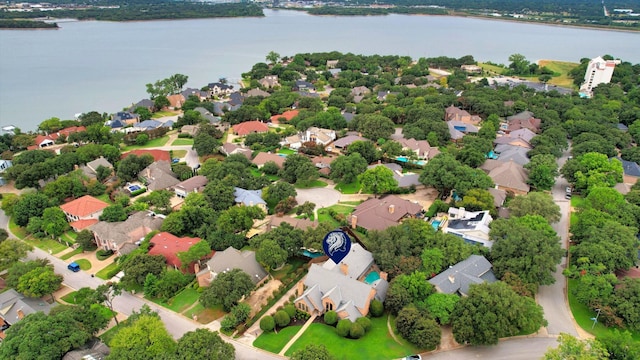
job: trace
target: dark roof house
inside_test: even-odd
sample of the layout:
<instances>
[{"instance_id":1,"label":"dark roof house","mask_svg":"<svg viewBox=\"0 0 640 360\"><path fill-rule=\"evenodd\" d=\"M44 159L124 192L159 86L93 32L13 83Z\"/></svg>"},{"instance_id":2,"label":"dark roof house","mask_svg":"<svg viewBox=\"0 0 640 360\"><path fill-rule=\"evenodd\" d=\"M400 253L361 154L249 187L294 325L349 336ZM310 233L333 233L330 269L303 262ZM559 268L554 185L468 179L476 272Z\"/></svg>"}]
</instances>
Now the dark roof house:
<instances>
[{"instance_id":1,"label":"dark roof house","mask_svg":"<svg viewBox=\"0 0 640 360\"><path fill-rule=\"evenodd\" d=\"M206 265L197 275L198 281L201 286L207 286L218 274L229 271L233 269L239 269L249 275L253 283L257 285L267 278L268 274L262 266L255 260L255 252L247 250L243 251L238 250L229 246L226 250L217 252L206 264Z\"/></svg>"},{"instance_id":2,"label":"dark roof house","mask_svg":"<svg viewBox=\"0 0 640 360\"><path fill-rule=\"evenodd\" d=\"M438 292L449 294L458 294L463 296L467 295L471 285L476 284L481 284L485 282L492 283L497 280L492 270L492 265L484 256L478 255L471 255L470 257L456 264L432 278L428 282L435 286Z\"/></svg>"},{"instance_id":3,"label":"dark roof house","mask_svg":"<svg viewBox=\"0 0 640 360\"><path fill-rule=\"evenodd\" d=\"M361 227L370 230L383 230L389 227L400 224L401 220L405 218L412 218L420 215L422 211L422 206L394 195L387 195L380 198L372 198L358 205L350 216L348 220L352 228Z\"/></svg>"},{"instance_id":4,"label":"dark roof house","mask_svg":"<svg viewBox=\"0 0 640 360\"><path fill-rule=\"evenodd\" d=\"M9 326L14 325L28 315L41 311L48 314L51 307L47 302L43 301L39 298L30 298L23 295L12 288L0 293L0 340L5 338L5 334L4 332Z\"/></svg>"}]
</instances>

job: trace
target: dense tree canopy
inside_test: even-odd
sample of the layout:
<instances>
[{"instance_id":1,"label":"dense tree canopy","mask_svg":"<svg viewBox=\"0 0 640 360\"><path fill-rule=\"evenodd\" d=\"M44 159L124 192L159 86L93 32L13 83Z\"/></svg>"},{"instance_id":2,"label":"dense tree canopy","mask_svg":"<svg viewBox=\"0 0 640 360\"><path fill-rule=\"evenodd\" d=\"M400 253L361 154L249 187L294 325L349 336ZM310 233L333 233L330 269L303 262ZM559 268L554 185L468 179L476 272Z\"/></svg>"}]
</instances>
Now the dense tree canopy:
<instances>
[{"instance_id":1,"label":"dense tree canopy","mask_svg":"<svg viewBox=\"0 0 640 360\"><path fill-rule=\"evenodd\" d=\"M241 298L248 295L254 287L250 277L240 269L232 269L232 270L218 274L209 287L205 288L200 297L200 300L203 305L209 307L218 304L223 305L225 311L230 311L233 306L236 305Z\"/></svg>"},{"instance_id":2,"label":"dense tree canopy","mask_svg":"<svg viewBox=\"0 0 640 360\"><path fill-rule=\"evenodd\" d=\"M527 215L537 215L541 216L551 223L556 222L560 220L560 208L554 201L551 195L541 192L531 192L525 195L516 197L509 202L510 215L513 216L519 217Z\"/></svg>"}]
</instances>

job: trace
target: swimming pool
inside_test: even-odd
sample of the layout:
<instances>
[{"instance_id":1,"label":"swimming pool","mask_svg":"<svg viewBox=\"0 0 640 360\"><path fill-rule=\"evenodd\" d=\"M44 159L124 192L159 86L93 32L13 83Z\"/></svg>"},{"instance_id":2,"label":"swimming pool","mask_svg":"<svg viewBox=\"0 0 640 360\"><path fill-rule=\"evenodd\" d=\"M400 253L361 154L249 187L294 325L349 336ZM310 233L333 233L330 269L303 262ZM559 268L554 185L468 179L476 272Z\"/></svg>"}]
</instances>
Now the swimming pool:
<instances>
[{"instance_id":1,"label":"swimming pool","mask_svg":"<svg viewBox=\"0 0 640 360\"><path fill-rule=\"evenodd\" d=\"M433 220L431 223L432 227L437 231L439 229L441 222L441 220Z\"/></svg>"},{"instance_id":2,"label":"swimming pool","mask_svg":"<svg viewBox=\"0 0 640 360\"><path fill-rule=\"evenodd\" d=\"M302 255L310 258L313 259L325 255L321 252L310 252L310 251L305 249L304 251L303 249Z\"/></svg>"},{"instance_id":3,"label":"swimming pool","mask_svg":"<svg viewBox=\"0 0 640 360\"><path fill-rule=\"evenodd\" d=\"M141 189L141 186L140 186L136 184L132 185L129 185L128 188L129 192L133 192Z\"/></svg>"},{"instance_id":4,"label":"swimming pool","mask_svg":"<svg viewBox=\"0 0 640 360\"><path fill-rule=\"evenodd\" d=\"M364 282L370 285L374 283L376 281L380 279L380 276L378 272L374 271L372 271L365 277Z\"/></svg>"}]
</instances>

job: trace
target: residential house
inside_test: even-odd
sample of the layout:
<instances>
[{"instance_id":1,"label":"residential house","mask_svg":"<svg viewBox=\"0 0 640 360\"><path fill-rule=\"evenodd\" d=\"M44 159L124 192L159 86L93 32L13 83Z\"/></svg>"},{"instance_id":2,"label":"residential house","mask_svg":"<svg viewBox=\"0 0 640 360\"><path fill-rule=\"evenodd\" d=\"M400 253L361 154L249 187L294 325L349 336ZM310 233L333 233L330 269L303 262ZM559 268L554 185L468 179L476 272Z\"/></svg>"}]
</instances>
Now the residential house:
<instances>
[{"instance_id":1,"label":"residential house","mask_svg":"<svg viewBox=\"0 0 640 360\"><path fill-rule=\"evenodd\" d=\"M328 70L329 72L332 76L332 77L337 78L341 72L343 70L339 69L330 69Z\"/></svg>"},{"instance_id":2,"label":"residential house","mask_svg":"<svg viewBox=\"0 0 640 360\"><path fill-rule=\"evenodd\" d=\"M145 108L150 111L153 112L155 105L154 101L153 101L149 99L143 99L133 105L127 110L134 113L136 109L140 107Z\"/></svg>"},{"instance_id":3,"label":"residential house","mask_svg":"<svg viewBox=\"0 0 640 360\"><path fill-rule=\"evenodd\" d=\"M480 130L476 126L469 124L456 120L451 120L446 122L447 123L451 139L454 141L458 141L462 139L466 134L472 133L476 133Z\"/></svg>"},{"instance_id":4,"label":"residential house","mask_svg":"<svg viewBox=\"0 0 640 360\"><path fill-rule=\"evenodd\" d=\"M523 166L529 163L530 161L527 154L530 150L524 147L505 144L502 144L497 146L494 152L498 154L497 160L503 161L505 162L509 161L513 161L518 164Z\"/></svg>"},{"instance_id":5,"label":"residential house","mask_svg":"<svg viewBox=\"0 0 640 360\"><path fill-rule=\"evenodd\" d=\"M206 265L197 275L198 282L200 286L207 286L215 279L217 275L234 269L239 269L248 275L256 286L264 281L268 278L268 274L262 266L255 260L255 252L248 250L241 251L229 246L226 250L217 252L213 256L206 264Z\"/></svg>"},{"instance_id":6,"label":"residential house","mask_svg":"<svg viewBox=\"0 0 640 360\"><path fill-rule=\"evenodd\" d=\"M165 127L170 129L173 125L173 121L161 122L156 120L150 119L149 120L145 120L135 125L135 129L136 128L140 131L144 131L156 129L161 127Z\"/></svg>"},{"instance_id":7,"label":"residential house","mask_svg":"<svg viewBox=\"0 0 640 360\"><path fill-rule=\"evenodd\" d=\"M461 70L467 73L476 74L481 74L483 70L482 71L482 67L475 65L461 65Z\"/></svg>"},{"instance_id":8,"label":"residential house","mask_svg":"<svg viewBox=\"0 0 640 360\"><path fill-rule=\"evenodd\" d=\"M327 60L326 63L326 68L329 69L333 69L337 67L339 62L339 60Z\"/></svg>"},{"instance_id":9,"label":"residential house","mask_svg":"<svg viewBox=\"0 0 640 360\"><path fill-rule=\"evenodd\" d=\"M281 114L270 116L270 120L273 124L277 124L289 122L290 121L299 114L299 110L287 110Z\"/></svg>"},{"instance_id":10,"label":"residential house","mask_svg":"<svg viewBox=\"0 0 640 360\"><path fill-rule=\"evenodd\" d=\"M479 244L489 248L493 245L493 241L489 238L489 225L493 220L488 210L472 212L466 211L464 207L458 208L451 207L448 211L448 218L443 228L443 232L455 235L463 238L465 242L472 244Z\"/></svg>"},{"instance_id":11,"label":"residential house","mask_svg":"<svg viewBox=\"0 0 640 360\"><path fill-rule=\"evenodd\" d=\"M6 179L5 179L3 174L6 170L12 166L12 161L10 160L0 159L0 186L5 185L6 183Z\"/></svg>"},{"instance_id":12,"label":"residential house","mask_svg":"<svg viewBox=\"0 0 640 360\"><path fill-rule=\"evenodd\" d=\"M528 149L532 149L531 140L536 134L530 130L526 128L521 129L512 131L508 134L497 137L494 141L494 144L500 145L501 144L511 145L523 147Z\"/></svg>"},{"instance_id":13,"label":"residential house","mask_svg":"<svg viewBox=\"0 0 640 360\"><path fill-rule=\"evenodd\" d=\"M517 130L524 129L528 129L535 133L540 133L541 120L534 117L532 112L528 111L524 111L519 113L512 116L507 117L507 122L500 125L500 129L506 133L510 133Z\"/></svg>"},{"instance_id":14,"label":"residential house","mask_svg":"<svg viewBox=\"0 0 640 360\"><path fill-rule=\"evenodd\" d=\"M169 101L169 109L173 110L180 109L184 103L186 99L182 94L175 94L167 96L167 100Z\"/></svg>"},{"instance_id":15,"label":"residential house","mask_svg":"<svg viewBox=\"0 0 640 360\"><path fill-rule=\"evenodd\" d=\"M277 154L261 152L256 155L256 156L252 161L253 165L254 163L260 170L264 165L264 164L271 161L275 163L278 167L282 169L284 165L286 158Z\"/></svg>"},{"instance_id":16,"label":"residential house","mask_svg":"<svg viewBox=\"0 0 640 360\"><path fill-rule=\"evenodd\" d=\"M182 269L182 263L178 256L178 253L187 251L194 245L202 241L200 238L196 238L184 237L180 238L168 232L161 232L150 238L150 248L148 252L149 255L162 255L166 260L167 265L176 269L191 273L194 273L194 268L193 264L187 264L186 269Z\"/></svg>"},{"instance_id":17,"label":"residential house","mask_svg":"<svg viewBox=\"0 0 640 360\"><path fill-rule=\"evenodd\" d=\"M614 158L622 163L623 171L623 183L632 185L636 183L640 177L640 167L637 163L630 161L625 160L619 157L616 157Z\"/></svg>"},{"instance_id":18,"label":"residential house","mask_svg":"<svg viewBox=\"0 0 640 360\"><path fill-rule=\"evenodd\" d=\"M97 177L97 169L101 166L109 169L113 169L113 165L106 159L102 156L89 162L85 165L81 167L84 174L91 178L96 179Z\"/></svg>"},{"instance_id":19,"label":"residential house","mask_svg":"<svg viewBox=\"0 0 640 360\"><path fill-rule=\"evenodd\" d=\"M114 251L119 256L127 254L137 248L136 242L143 240L146 235L153 231L159 230L165 217L162 215L157 215L145 211L143 212L137 212L129 216L125 221L117 222L109 222L101 221L93 225L89 229L93 232L96 243L101 249Z\"/></svg>"},{"instance_id":20,"label":"residential house","mask_svg":"<svg viewBox=\"0 0 640 360\"><path fill-rule=\"evenodd\" d=\"M296 80L294 86L292 87L292 91L297 92L308 92L315 91L315 87L312 83L302 80Z\"/></svg>"},{"instance_id":21,"label":"residential house","mask_svg":"<svg viewBox=\"0 0 640 360\"><path fill-rule=\"evenodd\" d=\"M192 137L195 137L197 134L200 128L200 124L196 124L194 125L185 125L180 128L180 133L183 134L187 134Z\"/></svg>"},{"instance_id":22,"label":"residential house","mask_svg":"<svg viewBox=\"0 0 640 360\"><path fill-rule=\"evenodd\" d=\"M171 169L171 164L167 161L158 161L153 163L139 173L138 177L144 182L147 189L151 191L168 189L176 185L180 182Z\"/></svg>"},{"instance_id":23,"label":"residential house","mask_svg":"<svg viewBox=\"0 0 640 360\"><path fill-rule=\"evenodd\" d=\"M199 89L191 88L187 88L181 92L181 95L186 99L187 99L191 96L193 96L197 97L200 101L205 101L208 97L208 93Z\"/></svg>"},{"instance_id":24,"label":"residential house","mask_svg":"<svg viewBox=\"0 0 640 360\"><path fill-rule=\"evenodd\" d=\"M518 195L525 195L530 191L530 187L527 183L528 177L528 172L520 165L513 161L507 161L507 162L491 159L487 159L480 168L486 172L496 185L498 189L512 192Z\"/></svg>"},{"instance_id":25,"label":"residential house","mask_svg":"<svg viewBox=\"0 0 640 360\"><path fill-rule=\"evenodd\" d=\"M326 146L330 143L336 139L336 133L334 130L315 127L309 127L306 131L302 133L302 142L313 142L319 145Z\"/></svg>"},{"instance_id":26,"label":"residential house","mask_svg":"<svg viewBox=\"0 0 640 360\"><path fill-rule=\"evenodd\" d=\"M507 194L505 190L493 188L488 188L490 189L487 189L494 199L494 206L497 208L501 208L506 200L507 196Z\"/></svg>"},{"instance_id":27,"label":"residential house","mask_svg":"<svg viewBox=\"0 0 640 360\"><path fill-rule=\"evenodd\" d=\"M478 255L471 255L470 257L452 266L428 281L435 287L438 292L449 294L458 294L462 296L467 296L471 285L496 282L497 280L492 270L492 265L484 256Z\"/></svg>"},{"instance_id":28,"label":"residential house","mask_svg":"<svg viewBox=\"0 0 640 360\"><path fill-rule=\"evenodd\" d=\"M244 148L243 146L232 143L224 143L221 147L220 151L224 154L228 156L234 154L241 154L248 158L247 159L251 160L252 154L252 150L247 148Z\"/></svg>"},{"instance_id":29,"label":"residential house","mask_svg":"<svg viewBox=\"0 0 640 360\"><path fill-rule=\"evenodd\" d=\"M34 145L28 147L27 150L32 150L40 148L43 148L54 145L56 141L60 138L65 139L70 135L74 133L86 131L86 128L83 126L75 126L62 129L52 133L45 135L37 135L34 141Z\"/></svg>"},{"instance_id":30,"label":"residential house","mask_svg":"<svg viewBox=\"0 0 640 360\"><path fill-rule=\"evenodd\" d=\"M422 140L418 141L413 138L409 139L401 138L395 140L402 145L402 150L411 150L416 154L419 159L429 160L440 154L440 150L436 147L432 147L426 140Z\"/></svg>"},{"instance_id":31,"label":"residential house","mask_svg":"<svg viewBox=\"0 0 640 360\"><path fill-rule=\"evenodd\" d=\"M297 284L297 297L294 302L296 308L312 315L321 315L328 311L335 311L340 319L349 319L353 321L368 314L371 301L375 299L384 302L388 287L387 274L381 271L375 266L372 254L366 250L358 243L353 243L349 254L338 264L329 259L322 264L312 264L305 279Z\"/></svg>"},{"instance_id":32,"label":"residential house","mask_svg":"<svg viewBox=\"0 0 640 360\"><path fill-rule=\"evenodd\" d=\"M445 121L456 121L471 125L477 126L482 120L478 115L472 115L468 112L451 105L445 109Z\"/></svg>"},{"instance_id":33,"label":"residential house","mask_svg":"<svg viewBox=\"0 0 640 360\"><path fill-rule=\"evenodd\" d=\"M628 128L625 124L621 123L617 123L616 126L617 129L623 132L628 132L629 129Z\"/></svg>"},{"instance_id":34,"label":"residential house","mask_svg":"<svg viewBox=\"0 0 640 360\"><path fill-rule=\"evenodd\" d=\"M348 112L343 112L342 115L346 122L349 123L352 121L355 115L354 113Z\"/></svg>"},{"instance_id":35,"label":"residential house","mask_svg":"<svg viewBox=\"0 0 640 360\"><path fill-rule=\"evenodd\" d=\"M228 95L234 92L233 87L233 86L217 82L215 83L210 83L208 84L209 92L209 96L211 97L221 95Z\"/></svg>"},{"instance_id":36,"label":"residential house","mask_svg":"<svg viewBox=\"0 0 640 360\"><path fill-rule=\"evenodd\" d=\"M371 90L365 86L360 86L352 88L351 93L354 99L354 103L358 103L367 95L371 93Z\"/></svg>"},{"instance_id":37,"label":"residential house","mask_svg":"<svg viewBox=\"0 0 640 360\"><path fill-rule=\"evenodd\" d=\"M262 190L248 190L242 189L238 187L234 187L235 203L242 206L256 206L263 210L263 211L267 212L266 202L262 198Z\"/></svg>"},{"instance_id":38,"label":"residential house","mask_svg":"<svg viewBox=\"0 0 640 360\"><path fill-rule=\"evenodd\" d=\"M197 175L179 183L174 186L174 191L176 195L181 198L186 198L188 194L193 193L197 193L202 192L208 181L206 177L201 175Z\"/></svg>"},{"instance_id":39,"label":"residential house","mask_svg":"<svg viewBox=\"0 0 640 360\"><path fill-rule=\"evenodd\" d=\"M126 124L123 120L115 119L116 120L111 120L106 122L105 125L111 128L111 132L122 131L125 126L127 126L127 122Z\"/></svg>"},{"instance_id":40,"label":"residential house","mask_svg":"<svg viewBox=\"0 0 640 360\"><path fill-rule=\"evenodd\" d=\"M76 231L79 231L97 223L104 209L110 205L105 202L89 195L86 195L71 201L60 206L72 228Z\"/></svg>"},{"instance_id":41,"label":"residential house","mask_svg":"<svg viewBox=\"0 0 640 360\"><path fill-rule=\"evenodd\" d=\"M6 336L5 332L10 326L14 325L29 315L38 312L49 313L51 307L47 302L43 301L39 298L32 298L24 296L12 288L0 293L0 340L3 340Z\"/></svg>"},{"instance_id":42,"label":"residential house","mask_svg":"<svg viewBox=\"0 0 640 360\"><path fill-rule=\"evenodd\" d=\"M196 107L194 110L199 112L203 118L207 120L209 123L214 125L220 122L222 120L221 119L213 114L205 108L203 107Z\"/></svg>"},{"instance_id":43,"label":"residential house","mask_svg":"<svg viewBox=\"0 0 640 360\"><path fill-rule=\"evenodd\" d=\"M328 176L330 172L330 164L338 157L334 156L316 156L311 159L311 160L314 165L318 168L320 173L326 176Z\"/></svg>"},{"instance_id":44,"label":"residential house","mask_svg":"<svg viewBox=\"0 0 640 360\"><path fill-rule=\"evenodd\" d=\"M119 121L126 125L131 125L136 123L140 121L140 115L137 114L132 112L126 111L120 111L122 112L117 112L113 115L111 119L112 123L116 121Z\"/></svg>"},{"instance_id":45,"label":"residential house","mask_svg":"<svg viewBox=\"0 0 640 360\"><path fill-rule=\"evenodd\" d=\"M616 190L623 195L625 195L629 193L632 189L632 185L623 183L619 183L615 185L614 188Z\"/></svg>"},{"instance_id":46,"label":"residential house","mask_svg":"<svg viewBox=\"0 0 640 360\"><path fill-rule=\"evenodd\" d=\"M375 198L369 199L357 206L347 220L353 228L361 227L368 230L385 230L386 228L400 224L403 219L419 217L423 211L422 206L394 195L387 195L380 198Z\"/></svg>"},{"instance_id":47,"label":"residential house","mask_svg":"<svg viewBox=\"0 0 640 360\"><path fill-rule=\"evenodd\" d=\"M258 88L255 88L248 91L244 94L242 94L246 97L263 97L265 98L270 96L271 94L263 90Z\"/></svg>"},{"instance_id":48,"label":"residential house","mask_svg":"<svg viewBox=\"0 0 640 360\"><path fill-rule=\"evenodd\" d=\"M255 120L253 121L248 121L237 124L232 126L233 132L236 135L241 136L245 136L251 133L261 133L268 132L269 130L268 126L264 123L260 121Z\"/></svg>"},{"instance_id":49,"label":"residential house","mask_svg":"<svg viewBox=\"0 0 640 360\"><path fill-rule=\"evenodd\" d=\"M295 150L301 149L299 148L302 147L303 140L302 139L301 133L285 137L280 143L281 146L285 146Z\"/></svg>"},{"instance_id":50,"label":"residential house","mask_svg":"<svg viewBox=\"0 0 640 360\"><path fill-rule=\"evenodd\" d=\"M271 88L280 86L279 82L278 77L277 75L268 75L257 81L261 86L268 89Z\"/></svg>"},{"instance_id":51,"label":"residential house","mask_svg":"<svg viewBox=\"0 0 640 360\"><path fill-rule=\"evenodd\" d=\"M378 102L379 101L386 101L388 96L391 95L396 96L400 93L399 92L383 91L379 91L377 95Z\"/></svg>"},{"instance_id":52,"label":"residential house","mask_svg":"<svg viewBox=\"0 0 640 360\"><path fill-rule=\"evenodd\" d=\"M383 166L387 168L393 172L393 176L397 183L399 188L408 188L412 186L416 187L417 186L422 185L419 180L419 174L414 173L410 172L403 173L403 169L400 165L393 163L383 163L379 162L376 164L368 166L368 169L372 169L378 166Z\"/></svg>"},{"instance_id":53,"label":"residential house","mask_svg":"<svg viewBox=\"0 0 640 360\"><path fill-rule=\"evenodd\" d=\"M347 147L356 141L367 141L369 140L365 138L357 135L348 135L335 141L328 147L327 146L327 151L333 151L335 148L335 152L346 151Z\"/></svg>"},{"instance_id":54,"label":"residential house","mask_svg":"<svg viewBox=\"0 0 640 360\"><path fill-rule=\"evenodd\" d=\"M272 216L269 221L267 225L267 231L270 231L280 226L285 223L290 225L295 229L297 229L305 231L309 228L316 228L318 225L318 221L311 221L307 219L298 218L294 218L286 216L279 217L277 216Z\"/></svg>"},{"instance_id":55,"label":"residential house","mask_svg":"<svg viewBox=\"0 0 640 360\"><path fill-rule=\"evenodd\" d=\"M135 155L139 157L145 155L151 155L155 162L164 161L171 162L170 152L163 150L156 150L140 149L137 150L133 150L126 153L122 155L122 159L123 159L130 155Z\"/></svg>"}]
</instances>

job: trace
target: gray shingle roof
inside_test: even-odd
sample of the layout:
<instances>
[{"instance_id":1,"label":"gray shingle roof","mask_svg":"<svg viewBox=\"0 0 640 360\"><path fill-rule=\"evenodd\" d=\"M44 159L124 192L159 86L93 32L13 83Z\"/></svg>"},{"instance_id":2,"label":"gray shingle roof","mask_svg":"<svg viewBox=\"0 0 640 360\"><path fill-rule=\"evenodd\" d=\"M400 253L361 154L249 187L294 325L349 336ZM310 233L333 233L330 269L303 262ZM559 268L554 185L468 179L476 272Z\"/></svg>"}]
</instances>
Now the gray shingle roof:
<instances>
[{"instance_id":1,"label":"gray shingle roof","mask_svg":"<svg viewBox=\"0 0 640 360\"><path fill-rule=\"evenodd\" d=\"M41 311L48 315L51 306L47 303L38 298L32 298L26 297L13 289L9 289L0 294L0 317L10 324L13 325L27 315Z\"/></svg>"},{"instance_id":2,"label":"gray shingle roof","mask_svg":"<svg viewBox=\"0 0 640 360\"><path fill-rule=\"evenodd\" d=\"M491 283L497 281L491 269L492 265L484 256L476 255L471 255L470 257L456 264L429 280L429 282L437 288L440 292L449 294L458 293L465 296L468 292L469 286L473 284L479 284L485 282Z\"/></svg>"},{"instance_id":3,"label":"gray shingle roof","mask_svg":"<svg viewBox=\"0 0 640 360\"><path fill-rule=\"evenodd\" d=\"M217 274L234 269L239 269L246 273L250 276L252 281L256 284L265 278L268 274L260 264L255 260L255 252L247 250L241 251L229 246L226 250L216 253L207 263L209 270Z\"/></svg>"},{"instance_id":4,"label":"gray shingle roof","mask_svg":"<svg viewBox=\"0 0 640 360\"><path fill-rule=\"evenodd\" d=\"M640 167L637 163L630 161L625 160L619 157L615 157L615 159L621 162L623 167L624 175L626 175L636 177L640 177Z\"/></svg>"},{"instance_id":5,"label":"gray shingle roof","mask_svg":"<svg viewBox=\"0 0 640 360\"><path fill-rule=\"evenodd\" d=\"M246 206L254 206L260 204L267 204L262 198L262 190L247 190L236 187L234 189L235 203L241 203Z\"/></svg>"}]
</instances>

